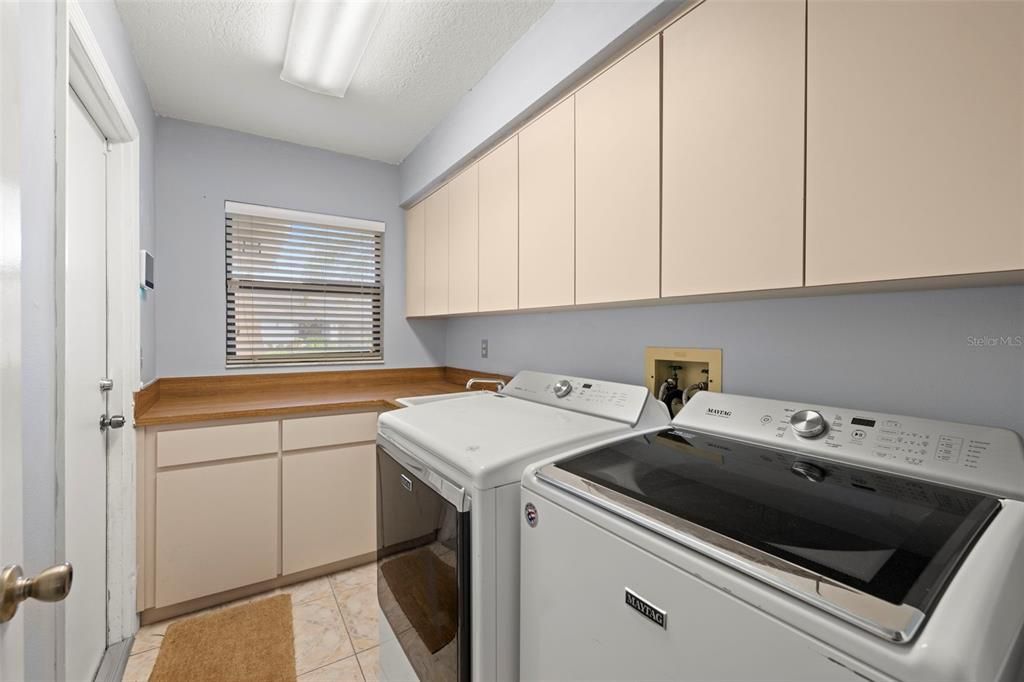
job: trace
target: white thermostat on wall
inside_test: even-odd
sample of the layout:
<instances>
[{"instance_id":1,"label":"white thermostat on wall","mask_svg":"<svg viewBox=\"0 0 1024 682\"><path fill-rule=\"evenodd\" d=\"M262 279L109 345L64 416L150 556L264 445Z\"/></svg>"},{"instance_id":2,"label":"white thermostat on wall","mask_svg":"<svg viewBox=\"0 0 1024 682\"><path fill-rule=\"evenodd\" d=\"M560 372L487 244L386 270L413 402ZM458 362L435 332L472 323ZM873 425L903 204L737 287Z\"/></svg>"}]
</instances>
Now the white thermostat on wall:
<instances>
[{"instance_id":1,"label":"white thermostat on wall","mask_svg":"<svg viewBox=\"0 0 1024 682\"><path fill-rule=\"evenodd\" d=\"M145 250L140 250L140 285L143 289L150 290L154 290L154 259L152 254Z\"/></svg>"}]
</instances>

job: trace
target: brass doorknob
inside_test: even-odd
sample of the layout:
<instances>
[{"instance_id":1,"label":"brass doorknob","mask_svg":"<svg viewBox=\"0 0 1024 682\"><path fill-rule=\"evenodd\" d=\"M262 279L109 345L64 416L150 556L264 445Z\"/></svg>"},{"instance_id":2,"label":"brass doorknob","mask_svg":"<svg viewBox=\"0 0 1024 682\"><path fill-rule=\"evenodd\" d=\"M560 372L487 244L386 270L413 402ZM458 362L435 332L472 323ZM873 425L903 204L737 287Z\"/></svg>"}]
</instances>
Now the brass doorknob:
<instances>
[{"instance_id":1,"label":"brass doorknob","mask_svg":"<svg viewBox=\"0 0 1024 682\"><path fill-rule=\"evenodd\" d=\"M0 574L0 623L9 621L16 613L21 602L31 598L42 601L51 602L61 601L67 597L71 587L73 576L73 566L66 562L46 569L33 578L24 578L20 565L5 566Z\"/></svg>"}]
</instances>

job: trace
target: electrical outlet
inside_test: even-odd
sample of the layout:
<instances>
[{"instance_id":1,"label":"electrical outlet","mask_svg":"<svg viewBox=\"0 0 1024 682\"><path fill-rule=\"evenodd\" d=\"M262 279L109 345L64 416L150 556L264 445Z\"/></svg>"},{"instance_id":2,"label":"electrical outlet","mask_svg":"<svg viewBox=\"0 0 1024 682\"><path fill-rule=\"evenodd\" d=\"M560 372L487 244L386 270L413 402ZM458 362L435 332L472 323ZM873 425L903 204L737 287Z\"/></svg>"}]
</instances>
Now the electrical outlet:
<instances>
[{"instance_id":1,"label":"electrical outlet","mask_svg":"<svg viewBox=\"0 0 1024 682\"><path fill-rule=\"evenodd\" d=\"M481 358L488 358L488 339L481 339L481 348L480 350Z\"/></svg>"}]
</instances>

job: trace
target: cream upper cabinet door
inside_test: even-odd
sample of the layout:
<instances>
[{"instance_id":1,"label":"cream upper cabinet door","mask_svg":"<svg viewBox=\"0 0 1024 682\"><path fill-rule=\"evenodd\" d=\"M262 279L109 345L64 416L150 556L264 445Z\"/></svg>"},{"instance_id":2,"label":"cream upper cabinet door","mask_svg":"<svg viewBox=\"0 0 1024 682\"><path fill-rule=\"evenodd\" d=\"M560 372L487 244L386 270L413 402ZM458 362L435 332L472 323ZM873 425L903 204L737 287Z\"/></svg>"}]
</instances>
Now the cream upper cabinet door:
<instances>
[{"instance_id":1,"label":"cream upper cabinet door","mask_svg":"<svg viewBox=\"0 0 1024 682\"><path fill-rule=\"evenodd\" d=\"M794 287L803 285L803 188L805 40L805 4L803 0L708 0L670 26L663 34L663 90L662 297Z\"/></svg>"},{"instance_id":2,"label":"cream upper cabinet door","mask_svg":"<svg viewBox=\"0 0 1024 682\"><path fill-rule=\"evenodd\" d=\"M409 317L424 315L424 277L425 259L424 248L425 244L424 221L424 206L422 202L407 210L405 214L406 242L406 314Z\"/></svg>"},{"instance_id":3,"label":"cream upper cabinet door","mask_svg":"<svg viewBox=\"0 0 1024 682\"><path fill-rule=\"evenodd\" d=\"M449 274L448 313L469 313L478 311L478 164L474 164L457 176L448 184L449 202Z\"/></svg>"},{"instance_id":4,"label":"cream upper cabinet door","mask_svg":"<svg viewBox=\"0 0 1024 682\"><path fill-rule=\"evenodd\" d=\"M660 36L655 36L576 92L576 183L575 302L581 304L655 298L659 296L660 197Z\"/></svg>"},{"instance_id":5,"label":"cream upper cabinet door","mask_svg":"<svg viewBox=\"0 0 1024 682\"><path fill-rule=\"evenodd\" d=\"M448 313L449 295L449 188L446 184L424 200L424 228L425 237L424 250L425 258L424 315L442 315Z\"/></svg>"},{"instance_id":6,"label":"cream upper cabinet door","mask_svg":"<svg viewBox=\"0 0 1024 682\"><path fill-rule=\"evenodd\" d=\"M1024 2L864 2L857 0L812 0L808 6L807 167L807 285L818 285L1021 269L1024 263Z\"/></svg>"},{"instance_id":7,"label":"cream upper cabinet door","mask_svg":"<svg viewBox=\"0 0 1024 682\"><path fill-rule=\"evenodd\" d=\"M512 137L479 161L479 311L515 310L518 301L518 137Z\"/></svg>"},{"instance_id":8,"label":"cream upper cabinet door","mask_svg":"<svg viewBox=\"0 0 1024 682\"><path fill-rule=\"evenodd\" d=\"M574 98L570 97L557 105L519 132L519 309L572 305L574 301L574 225L575 221L574 188Z\"/></svg>"}]
</instances>

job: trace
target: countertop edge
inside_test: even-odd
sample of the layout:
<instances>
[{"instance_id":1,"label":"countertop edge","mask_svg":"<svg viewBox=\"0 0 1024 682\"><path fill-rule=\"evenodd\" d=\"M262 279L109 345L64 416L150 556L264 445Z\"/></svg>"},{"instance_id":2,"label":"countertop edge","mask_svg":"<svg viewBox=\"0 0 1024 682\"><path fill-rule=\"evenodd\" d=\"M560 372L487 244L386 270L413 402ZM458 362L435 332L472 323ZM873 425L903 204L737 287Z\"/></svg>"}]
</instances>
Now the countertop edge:
<instances>
[{"instance_id":1,"label":"countertop edge","mask_svg":"<svg viewBox=\"0 0 1024 682\"><path fill-rule=\"evenodd\" d=\"M144 427L251 418L288 416L295 415L313 415L320 413L348 410L395 409L404 407L394 399L372 399L368 400L343 401L265 408L241 408L234 410L223 410L148 417L144 414L135 420L135 427Z\"/></svg>"},{"instance_id":2,"label":"countertop edge","mask_svg":"<svg viewBox=\"0 0 1024 682\"><path fill-rule=\"evenodd\" d=\"M309 372L281 376L280 390L293 393L289 397L278 396L283 404L274 405L274 396L269 396L263 405L254 405L249 401L236 399L239 382L252 382L252 391L265 391L267 379L276 377L272 374L252 374L241 377L189 377L168 379L168 387L161 392L161 379L154 380L135 393L135 408L133 426L139 428L247 419L254 419L348 411L390 410L404 407L396 401L402 397L463 391L467 377L493 378L509 381L510 377L493 373L447 367L417 368L344 372L332 373L339 379L336 385L326 373ZM209 405L210 391L222 385L226 392L220 404ZM319 392L320 401L315 394L307 404L294 394L307 389L314 394ZM171 414L161 414L160 405L175 404ZM188 402L193 399L207 404L189 410ZM363 394L358 397L345 398L346 392Z\"/></svg>"}]
</instances>

